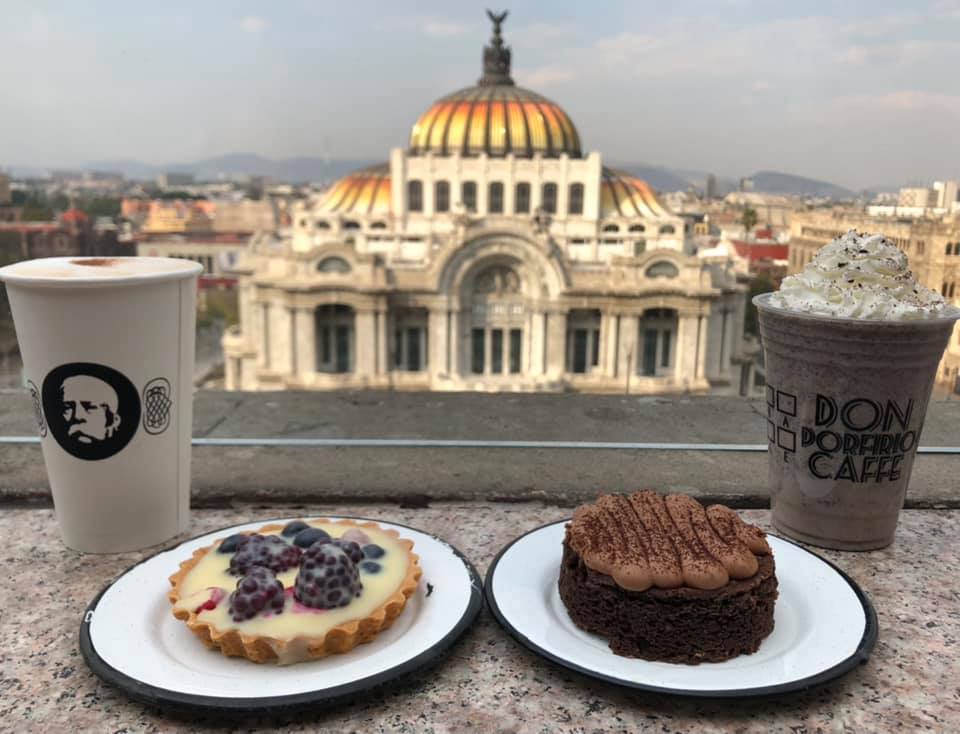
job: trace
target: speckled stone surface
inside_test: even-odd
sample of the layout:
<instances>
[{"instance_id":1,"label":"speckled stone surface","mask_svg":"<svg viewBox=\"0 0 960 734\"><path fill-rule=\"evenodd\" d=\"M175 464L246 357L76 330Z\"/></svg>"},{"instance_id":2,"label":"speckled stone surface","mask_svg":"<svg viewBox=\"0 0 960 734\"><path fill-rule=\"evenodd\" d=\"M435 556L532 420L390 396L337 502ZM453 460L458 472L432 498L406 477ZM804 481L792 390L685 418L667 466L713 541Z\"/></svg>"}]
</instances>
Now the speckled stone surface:
<instances>
[{"instance_id":1,"label":"speckled stone surface","mask_svg":"<svg viewBox=\"0 0 960 734\"><path fill-rule=\"evenodd\" d=\"M897 542L887 550L864 554L822 553L854 577L872 598L879 614L881 637L870 661L844 678L813 691L773 700L699 701L635 693L565 671L526 651L505 634L486 611L445 660L390 691L339 708L281 719L245 719L232 722L170 716L128 700L87 671L77 647L78 628L85 605L106 582L149 553L84 557L62 547L50 510L0 510L4 568L14 579L0 586L0 731L200 732L205 731L357 731L368 732L529 731L783 732L960 731L960 597L955 569L960 568L960 511L911 510L903 514ZM504 543L534 526L568 516L568 509L529 504L446 504L424 509L401 509L381 505L242 508L195 512L192 535L232 524L281 516L353 514L410 524L446 538L473 560L481 574ZM767 511L745 511L745 517L766 527Z\"/></svg>"}]
</instances>

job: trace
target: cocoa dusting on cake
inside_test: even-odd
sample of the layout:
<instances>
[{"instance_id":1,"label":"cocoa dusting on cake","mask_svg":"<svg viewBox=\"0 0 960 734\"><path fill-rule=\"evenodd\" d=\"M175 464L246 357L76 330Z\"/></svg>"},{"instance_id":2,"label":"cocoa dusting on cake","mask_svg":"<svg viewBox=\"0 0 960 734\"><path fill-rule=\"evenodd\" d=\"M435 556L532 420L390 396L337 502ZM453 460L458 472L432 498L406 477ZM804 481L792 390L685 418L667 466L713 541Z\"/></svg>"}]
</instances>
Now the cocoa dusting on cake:
<instances>
[{"instance_id":1,"label":"cocoa dusting on cake","mask_svg":"<svg viewBox=\"0 0 960 734\"><path fill-rule=\"evenodd\" d=\"M770 549L761 531L746 524L730 509L718 504L707 508L686 495L663 496L646 489L628 496L602 495L595 504L578 508L568 529L569 543L591 569L610 575L623 589L641 591L651 587L674 588L684 585L701 589L721 588L732 578L748 578L757 572L757 560L754 554L767 555Z\"/></svg>"},{"instance_id":2,"label":"cocoa dusting on cake","mask_svg":"<svg viewBox=\"0 0 960 734\"><path fill-rule=\"evenodd\" d=\"M736 513L721 504L705 508L687 495L662 496L652 491L641 491L628 496L602 495L595 504L579 507L567 527L559 583L560 595L574 623L583 630L606 637L615 654L678 663L718 662L741 654L754 652L773 629L773 609L778 594L774 560L763 531L742 521Z\"/></svg>"}]
</instances>

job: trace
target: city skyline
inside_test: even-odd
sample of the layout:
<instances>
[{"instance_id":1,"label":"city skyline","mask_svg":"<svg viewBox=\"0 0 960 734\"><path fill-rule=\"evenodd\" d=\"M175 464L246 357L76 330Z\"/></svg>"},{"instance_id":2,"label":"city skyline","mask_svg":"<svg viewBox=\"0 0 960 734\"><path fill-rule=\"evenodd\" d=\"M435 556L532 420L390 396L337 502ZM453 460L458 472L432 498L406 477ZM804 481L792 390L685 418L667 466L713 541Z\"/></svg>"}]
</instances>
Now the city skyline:
<instances>
[{"instance_id":1,"label":"city skyline","mask_svg":"<svg viewBox=\"0 0 960 734\"><path fill-rule=\"evenodd\" d=\"M603 5L600 9L561 2L545 8L531 2L512 2L503 37L513 50L516 81L564 105L578 125L586 150L602 150L608 159L739 175L767 169L827 180L853 189L955 177L960 167L960 149L950 144L960 116L960 95L952 94L951 71L960 59L960 2L933 1L908 11L894 3L846 3L841 11L824 2L806 3L801 13L786 3L726 0L714 3L684 2L666 10L652 3ZM341 158L381 158L388 148L406 146L406 135L419 113L443 92L473 84L480 72L480 51L490 34L482 5L422 3L407 15L382 2L334 8L301 3L237 4L230 10L175 4L138 16L123 4L99 1L81 10L61 3L40 3L10 17L0 36L9 54L31 56L0 104L6 133L0 140L0 166L74 167L105 159L135 159L162 165L246 150L272 158L329 154Z\"/></svg>"}]
</instances>

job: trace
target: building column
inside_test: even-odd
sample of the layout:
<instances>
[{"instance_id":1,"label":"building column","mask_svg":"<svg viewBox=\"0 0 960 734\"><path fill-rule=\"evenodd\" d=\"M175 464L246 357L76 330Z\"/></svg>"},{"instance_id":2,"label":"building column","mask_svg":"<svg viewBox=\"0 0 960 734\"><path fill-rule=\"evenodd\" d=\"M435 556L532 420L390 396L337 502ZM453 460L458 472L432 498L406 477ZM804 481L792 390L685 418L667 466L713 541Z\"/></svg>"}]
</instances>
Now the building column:
<instances>
[{"instance_id":1,"label":"building column","mask_svg":"<svg viewBox=\"0 0 960 734\"><path fill-rule=\"evenodd\" d=\"M293 368L296 376L303 380L316 372L316 345L314 308L296 308L294 317L296 322L296 363Z\"/></svg>"},{"instance_id":2,"label":"building column","mask_svg":"<svg viewBox=\"0 0 960 734\"><path fill-rule=\"evenodd\" d=\"M274 373L287 374L293 372L291 343L291 311L284 304L272 303L269 309L270 368Z\"/></svg>"},{"instance_id":3,"label":"building column","mask_svg":"<svg viewBox=\"0 0 960 734\"><path fill-rule=\"evenodd\" d=\"M567 315L565 311L554 310L548 312L546 338L546 363L548 375L553 378L560 378L565 371L566 343L566 325Z\"/></svg>"},{"instance_id":4,"label":"building column","mask_svg":"<svg viewBox=\"0 0 960 734\"><path fill-rule=\"evenodd\" d=\"M450 315L446 307L435 309L430 309L428 313L428 369L432 379L443 379L449 377L451 371L450 367L451 361L448 322Z\"/></svg>"},{"instance_id":5,"label":"building column","mask_svg":"<svg viewBox=\"0 0 960 734\"><path fill-rule=\"evenodd\" d=\"M541 311L532 311L528 320L529 340L528 344L529 356L527 362L527 373L531 376L541 376L546 374L545 352L546 342L546 337L544 323L547 314Z\"/></svg>"},{"instance_id":6,"label":"building column","mask_svg":"<svg viewBox=\"0 0 960 734\"><path fill-rule=\"evenodd\" d=\"M387 312L384 308L375 312L376 334L376 373L380 375L386 375L389 369L390 362L389 357L388 323Z\"/></svg>"},{"instance_id":7,"label":"building column","mask_svg":"<svg viewBox=\"0 0 960 734\"><path fill-rule=\"evenodd\" d=\"M600 348L600 371L602 375L609 377L615 377L618 373L616 360L618 353L617 343L618 337L618 315L612 312L605 311L601 313Z\"/></svg>"},{"instance_id":8,"label":"building column","mask_svg":"<svg viewBox=\"0 0 960 734\"><path fill-rule=\"evenodd\" d=\"M618 374L624 382L629 382L637 373L638 360L643 356L638 354L638 344L639 316L634 314L621 315L620 322L620 328L619 351L617 368Z\"/></svg>"},{"instance_id":9,"label":"building column","mask_svg":"<svg viewBox=\"0 0 960 734\"><path fill-rule=\"evenodd\" d=\"M695 313L687 313L681 312L678 316L678 328L676 352L676 369L675 376L678 382L684 385L691 385L698 379L697 370L697 357L698 322L699 316Z\"/></svg>"},{"instance_id":10,"label":"building column","mask_svg":"<svg viewBox=\"0 0 960 734\"><path fill-rule=\"evenodd\" d=\"M353 372L356 377L368 380L373 377L376 363L376 342L377 336L375 326L375 311L368 308L359 309L355 310L354 331L354 357Z\"/></svg>"},{"instance_id":11,"label":"building column","mask_svg":"<svg viewBox=\"0 0 960 734\"><path fill-rule=\"evenodd\" d=\"M698 338L695 362L695 377L699 379L707 380L706 364L708 340L707 341L709 320L703 315L697 316L697 328Z\"/></svg>"}]
</instances>

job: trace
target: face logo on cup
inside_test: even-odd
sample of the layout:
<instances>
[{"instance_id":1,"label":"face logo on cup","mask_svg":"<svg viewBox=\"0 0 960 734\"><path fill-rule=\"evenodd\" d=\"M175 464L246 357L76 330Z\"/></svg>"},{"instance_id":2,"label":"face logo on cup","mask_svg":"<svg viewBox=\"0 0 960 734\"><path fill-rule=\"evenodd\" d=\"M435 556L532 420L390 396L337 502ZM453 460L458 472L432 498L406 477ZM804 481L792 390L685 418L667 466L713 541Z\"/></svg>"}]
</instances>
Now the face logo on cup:
<instances>
[{"instance_id":1,"label":"face logo on cup","mask_svg":"<svg viewBox=\"0 0 960 734\"><path fill-rule=\"evenodd\" d=\"M120 452L130 441L138 429L141 416L140 398L137 390L128 378L113 368L93 363L70 363L53 368L43 381L42 394L43 409L50 432L59 445L68 453L81 460L94 461L110 458Z\"/></svg>"}]
</instances>

